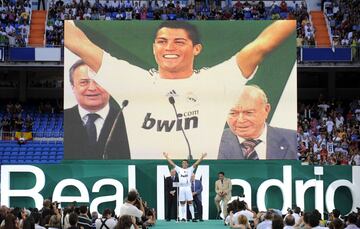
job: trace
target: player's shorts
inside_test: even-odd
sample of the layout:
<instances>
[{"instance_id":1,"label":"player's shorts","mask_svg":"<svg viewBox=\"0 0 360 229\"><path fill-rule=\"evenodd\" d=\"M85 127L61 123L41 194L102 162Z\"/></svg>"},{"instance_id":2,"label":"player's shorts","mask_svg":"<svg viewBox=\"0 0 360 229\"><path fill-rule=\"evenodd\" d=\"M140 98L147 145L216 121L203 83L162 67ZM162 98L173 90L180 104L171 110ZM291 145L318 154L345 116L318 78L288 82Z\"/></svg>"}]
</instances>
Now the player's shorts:
<instances>
[{"instance_id":1,"label":"player's shorts","mask_svg":"<svg viewBox=\"0 0 360 229\"><path fill-rule=\"evenodd\" d=\"M192 191L191 193L191 188L190 186L188 187L179 187L179 201L191 201L193 200Z\"/></svg>"}]
</instances>

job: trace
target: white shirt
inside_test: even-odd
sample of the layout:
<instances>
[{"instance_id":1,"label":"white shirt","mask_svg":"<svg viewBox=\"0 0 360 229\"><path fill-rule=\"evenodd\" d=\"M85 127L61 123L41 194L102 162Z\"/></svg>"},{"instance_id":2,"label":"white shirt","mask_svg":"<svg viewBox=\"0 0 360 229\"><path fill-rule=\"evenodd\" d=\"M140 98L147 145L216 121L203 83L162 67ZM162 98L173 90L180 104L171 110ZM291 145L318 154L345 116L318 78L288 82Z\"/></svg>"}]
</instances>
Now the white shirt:
<instances>
[{"instance_id":1,"label":"white shirt","mask_svg":"<svg viewBox=\"0 0 360 229\"><path fill-rule=\"evenodd\" d=\"M328 133L332 132L334 124L335 123L331 120L328 120L326 123L327 127L327 131Z\"/></svg>"},{"instance_id":2,"label":"white shirt","mask_svg":"<svg viewBox=\"0 0 360 229\"><path fill-rule=\"evenodd\" d=\"M106 118L108 114L110 109L109 104L107 104L104 108L96 112L94 112L100 116L94 123L96 127L97 133L97 140L98 140L103 126ZM85 125L88 119L88 114L93 113L86 110L79 105L78 107L79 109L79 113L84 125Z\"/></svg>"},{"instance_id":3,"label":"white shirt","mask_svg":"<svg viewBox=\"0 0 360 229\"><path fill-rule=\"evenodd\" d=\"M185 186L191 186L191 177L194 171L194 167L192 166L191 166L186 169L184 169L178 166L176 166L175 169L178 175L179 181L180 186L184 187Z\"/></svg>"},{"instance_id":4,"label":"white shirt","mask_svg":"<svg viewBox=\"0 0 360 229\"><path fill-rule=\"evenodd\" d=\"M255 146L255 150L258 155L259 159L262 160L266 159L266 146L267 140L266 142L267 136L267 126L268 125L264 124L264 128L262 134L255 140L261 140L261 142L257 145ZM247 140L241 137L237 136L239 143L241 143Z\"/></svg>"},{"instance_id":5,"label":"white shirt","mask_svg":"<svg viewBox=\"0 0 360 229\"><path fill-rule=\"evenodd\" d=\"M283 227L283 229L293 229L295 227L291 226L286 225L286 226Z\"/></svg>"},{"instance_id":6,"label":"white shirt","mask_svg":"<svg viewBox=\"0 0 360 229\"><path fill-rule=\"evenodd\" d=\"M35 224L35 229L45 229L45 227L43 227L37 224Z\"/></svg>"},{"instance_id":7,"label":"white shirt","mask_svg":"<svg viewBox=\"0 0 360 229\"><path fill-rule=\"evenodd\" d=\"M100 229L102 225L102 222L106 222L104 224L110 229L116 228L115 227L117 223L117 222L114 218L110 217L112 218L102 218L96 219L95 224L96 229ZM102 228L103 229L107 229L104 225Z\"/></svg>"},{"instance_id":8,"label":"white shirt","mask_svg":"<svg viewBox=\"0 0 360 229\"><path fill-rule=\"evenodd\" d=\"M173 159L180 159L187 156L187 145L181 130L183 128L190 143L194 158L198 158L202 152L207 152L209 160L217 158L222 134L226 120L229 111L240 95L243 87L247 80L242 75L234 56L230 59L208 69L202 69L198 71L194 71L193 75L185 79L164 79L154 70L148 71L122 60L112 57L108 53L104 53L101 67L93 79L111 94L119 104L126 99L130 103L123 112L125 117L130 150L132 159L158 159L163 158L161 152L172 152ZM169 96L174 98L179 120L177 120L173 107L169 100ZM205 140L207 144L194 144Z\"/></svg>"},{"instance_id":9,"label":"white shirt","mask_svg":"<svg viewBox=\"0 0 360 229\"><path fill-rule=\"evenodd\" d=\"M266 220L257 225L256 229L272 229L272 221L270 220Z\"/></svg>"},{"instance_id":10,"label":"white shirt","mask_svg":"<svg viewBox=\"0 0 360 229\"><path fill-rule=\"evenodd\" d=\"M348 226L344 229L359 229L359 227L358 227L354 224L351 224L347 225Z\"/></svg>"},{"instance_id":11,"label":"white shirt","mask_svg":"<svg viewBox=\"0 0 360 229\"><path fill-rule=\"evenodd\" d=\"M293 213L292 216L294 217L295 223L296 224L300 221L301 217L298 213Z\"/></svg>"},{"instance_id":12,"label":"white shirt","mask_svg":"<svg viewBox=\"0 0 360 229\"><path fill-rule=\"evenodd\" d=\"M342 116L339 117L341 118L336 117L335 120L336 124L336 128L339 128L341 124L342 126L344 122L344 117Z\"/></svg>"},{"instance_id":13,"label":"white shirt","mask_svg":"<svg viewBox=\"0 0 360 229\"><path fill-rule=\"evenodd\" d=\"M235 225L238 225L239 223L238 219L240 215L244 215L247 219L249 222L249 220L253 220L253 213L251 211L247 210L241 210L243 211L236 212L233 217L233 221Z\"/></svg>"},{"instance_id":14,"label":"white shirt","mask_svg":"<svg viewBox=\"0 0 360 229\"><path fill-rule=\"evenodd\" d=\"M120 209L120 213L119 217L124 216L122 215L127 215L134 216L138 218L142 218L141 217L143 214L144 213L133 205L129 203L123 203L125 204L121 205Z\"/></svg>"}]
</instances>

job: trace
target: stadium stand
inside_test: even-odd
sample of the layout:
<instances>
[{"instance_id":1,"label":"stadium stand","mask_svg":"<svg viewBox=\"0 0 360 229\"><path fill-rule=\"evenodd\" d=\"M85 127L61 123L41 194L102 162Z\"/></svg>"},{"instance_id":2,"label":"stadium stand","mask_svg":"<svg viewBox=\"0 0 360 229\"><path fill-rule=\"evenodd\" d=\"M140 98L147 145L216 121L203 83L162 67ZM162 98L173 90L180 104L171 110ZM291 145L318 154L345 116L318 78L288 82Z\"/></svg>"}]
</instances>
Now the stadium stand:
<instances>
[{"instance_id":1,"label":"stadium stand","mask_svg":"<svg viewBox=\"0 0 360 229\"><path fill-rule=\"evenodd\" d=\"M58 111L55 111L55 108L51 106L49 102L41 103L38 107L32 106L23 106L19 103L8 102L5 107L5 109L0 111L1 129L1 136L2 140L0 146L0 164L17 164L40 163L59 163L63 158L63 114Z\"/></svg>"},{"instance_id":2,"label":"stadium stand","mask_svg":"<svg viewBox=\"0 0 360 229\"><path fill-rule=\"evenodd\" d=\"M6 1L2 1L2 5L0 6L1 20L0 18L1 23L0 32L0 45L7 45L19 47L26 47L28 40L29 28L29 24L32 12L31 3L29 0L23 1L10 1L4 0Z\"/></svg>"},{"instance_id":3,"label":"stadium stand","mask_svg":"<svg viewBox=\"0 0 360 229\"><path fill-rule=\"evenodd\" d=\"M351 64L358 63L359 59L360 28L359 21L359 7L355 1L329 0L322 1L322 11L315 13L310 10L305 0L289 1L187 1L116 1L106 0L86 1L54 0L48 1L47 11L33 11L30 0L23 1L3 1L1 8L0 46L4 48L3 57L5 61L36 61L36 58L24 58L24 54L14 55L7 55L9 47L40 46L45 42L47 47L63 47L63 19L86 20L160 20L246 20L297 19L297 44L299 48L331 46L345 48L350 46L351 58L345 59ZM1 145L1 163L18 163L10 160L8 149L6 145L17 145L15 152L30 148L29 152L37 152L32 162L37 161L42 155L29 146L33 144L43 146L47 144L49 150L60 145L63 134L63 118L61 112L40 112L32 107L24 106L20 116L22 120L29 115L34 122L32 130L32 141L27 141L25 145L18 146L18 140L14 140L16 136L15 128L11 126L12 118L4 108L0 113L2 137ZM316 109L319 104L309 103L306 96L318 94L318 92L308 93L307 85L305 88L300 88L299 98L304 100L299 107L299 135L303 138L301 131L306 132L306 126L310 119L301 115L304 107L313 107L314 117L321 127L325 118L335 120L336 115L332 108L327 112L325 117ZM304 149L303 144L299 144L302 159L311 163L339 164L339 154L336 159L323 161L319 155L313 153L315 145L321 150L321 146L315 141L322 134L318 131L309 133L309 141ZM39 80L29 76L26 88L30 89L47 88L59 88L63 87L60 80L47 80L46 77ZM8 77L0 79L0 87L11 94L16 98L16 89L22 88L21 83ZM342 107L346 110L340 114L346 119L344 126L358 135L357 125L347 118L349 108ZM300 87L304 84L315 84L316 80L311 73L307 74L299 71ZM298 62L308 64L315 62L319 64L322 60L307 59L307 49L299 50ZM346 136L349 147L359 141L355 134L350 134ZM335 98L339 93L335 87L327 89L330 98ZM312 88L324 88L321 84L328 82L326 86L336 84L327 79ZM357 153L350 153L345 156L348 163L354 163L353 157ZM325 135L327 139L335 138L335 133ZM353 92L348 85L344 85L348 88L347 98ZM23 120L22 132L27 129L25 120ZM331 80L342 78L335 73ZM33 19L36 14L40 14L40 19ZM308 159L312 152L314 160ZM310 57L314 56L313 49L311 49ZM340 62L331 59L335 65ZM41 109L49 109L43 104ZM43 29L41 24L46 25L46 30ZM357 146L352 152L359 151ZM336 80L340 86L342 80ZM315 18L325 16L322 20ZM329 58L327 51L324 57ZM60 64L63 59L57 58ZM352 114L356 114L356 110L352 110ZM315 48L315 52L322 51ZM359 81L355 80L354 86ZM12 155L24 155L16 153ZM31 56L38 56L32 53ZM318 23L324 27L319 27ZM15 50L21 52L24 50Z\"/></svg>"},{"instance_id":4,"label":"stadium stand","mask_svg":"<svg viewBox=\"0 0 360 229\"><path fill-rule=\"evenodd\" d=\"M347 104L343 104L339 101L327 101L320 98L319 101L312 103L299 103L298 128L298 146L301 160L306 164L325 165L360 165L360 154L359 147L360 137L359 133L360 115L360 105L358 100L354 100Z\"/></svg>"}]
</instances>

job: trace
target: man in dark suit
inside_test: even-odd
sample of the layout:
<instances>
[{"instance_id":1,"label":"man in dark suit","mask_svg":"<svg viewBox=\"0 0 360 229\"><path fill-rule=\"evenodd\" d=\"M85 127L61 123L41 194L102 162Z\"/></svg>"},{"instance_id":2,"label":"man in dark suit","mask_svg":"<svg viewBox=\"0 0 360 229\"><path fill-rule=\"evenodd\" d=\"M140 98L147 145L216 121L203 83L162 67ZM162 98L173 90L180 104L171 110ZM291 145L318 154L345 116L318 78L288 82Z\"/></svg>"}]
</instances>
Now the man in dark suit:
<instances>
[{"instance_id":1,"label":"man in dark suit","mask_svg":"<svg viewBox=\"0 0 360 229\"><path fill-rule=\"evenodd\" d=\"M130 153L125 124L123 115L119 106L110 96L105 90L89 77L93 72L82 60L78 60L70 69L70 82L77 101L78 105L64 111L65 120L64 147L64 159L130 159Z\"/></svg>"},{"instance_id":2,"label":"man in dark suit","mask_svg":"<svg viewBox=\"0 0 360 229\"><path fill-rule=\"evenodd\" d=\"M243 91L235 106L230 111L227 122L230 128L224 130L219 149L218 159L298 159L297 150L297 140L296 131L287 129L272 127L267 124L266 121L271 108L266 95L262 89L255 85L244 86Z\"/></svg>"},{"instance_id":3,"label":"man in dark suit","mask_svg":"<svg viewBox=\"0 0 360 229\"><path fill-rule=\"evenodd\" d=\"M203 210L202 201L202 197L201 195L203 188L201 181L195 179L195 174L192 174L191 179L191 188L193 197L193 201L195 204L197 216L199 220L199 221L203 221L202 216Z\"/></svg>"},{"instance_id":4,"label":"man in dark suit","mask_svg":"<svg viewBox=\"0 0 360 229\"><path fill-rule=\"evenodd\" d=\"M177 188L173 187L173 182L179 182L178 178L176 175L176 170L174 169L172 169L170 173L172 175L170 176L165 178L165 195L167 202L166 220L169 221L172 219L176 219L177 217Z\"/></svg>"}]
</instances>

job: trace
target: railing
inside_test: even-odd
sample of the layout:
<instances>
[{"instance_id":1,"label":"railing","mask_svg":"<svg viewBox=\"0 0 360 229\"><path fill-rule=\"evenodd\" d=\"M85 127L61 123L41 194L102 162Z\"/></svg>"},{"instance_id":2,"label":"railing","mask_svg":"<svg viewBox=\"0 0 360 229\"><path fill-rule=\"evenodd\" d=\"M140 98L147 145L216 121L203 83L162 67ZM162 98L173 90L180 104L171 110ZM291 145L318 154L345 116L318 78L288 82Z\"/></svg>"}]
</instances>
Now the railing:
<instances>
[{"instance_id":1,"label":"railing","mask_svg":"<svg viewBox=\"0 0 360 229\"><path fill-rule=\"evenodd\" d=\"M59 141L63 141L63 138L64 132L31 132L32 136L32 139L30 140L49 141L55 141L53 140ZM17 140L19 133L17 135L17 132L13 131L0 131L0 140L1 140L4 141L8 140L12 141L13 140ZM31 139L26 139L26 134L23 134L24 140L25 140L27 141ZM20 134L21 136L21 133L27 133L25 132L21 132ZM2 142L0 141L0 145Z\"/></svg>"},{"instance_id":2,"label":"railing","mask_svg":"<svg viewBox=\"0 0 360 229\"><path fill-rule=\"evenodd\" d=\"M299 63L305 63L309 61L312 62L324 62L341 63L356 64L356 65L360 64L360 45L356 45L358 46L347 46L329 47L309 46L307 46L297 47L297 59ZM349 53L348 54L352 56L346 60L336 61L338 60L331 60L329 55L324 59L329 58L326 60L320 58L318 60L315 58L311 60L307 60L303 58L304 50L309 49L315 49L315 51L317 51L321 52L320 48L321 49L329 49L331 54L335 54L339 52L341 49L345 49L347 48Z\"/></svg>"}]
</instances>

